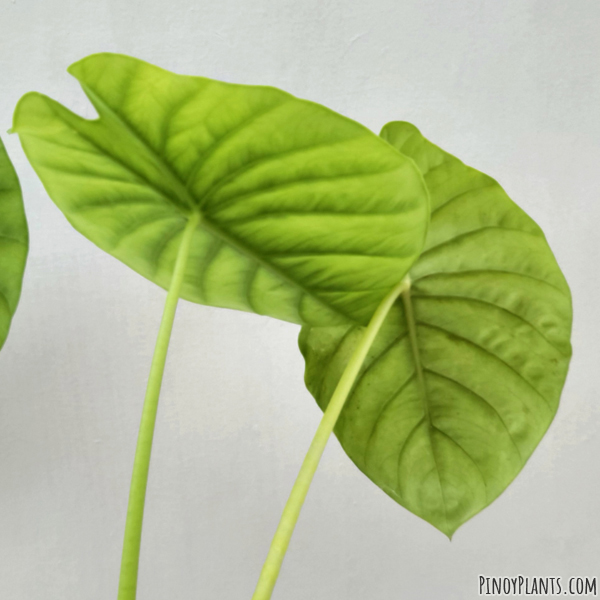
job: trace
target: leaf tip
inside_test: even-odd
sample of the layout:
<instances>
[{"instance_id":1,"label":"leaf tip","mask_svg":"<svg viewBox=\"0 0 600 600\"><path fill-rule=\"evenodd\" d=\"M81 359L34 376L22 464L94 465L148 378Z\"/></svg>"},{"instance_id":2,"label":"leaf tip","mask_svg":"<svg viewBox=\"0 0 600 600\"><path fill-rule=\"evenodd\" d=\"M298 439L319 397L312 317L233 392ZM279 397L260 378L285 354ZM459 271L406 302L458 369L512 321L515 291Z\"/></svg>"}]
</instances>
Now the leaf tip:
<instances>
[{"instance_id":1,"label":"leaf tip","mask_svg":"<svg viewBox=\"0 0 600 600\"><path fill-rule=\"evenodd\" d=\"M82 83L89 77L95 78L105 70L112 69L120 63L124 63L137 64L144 63L144 61L124 54L108 52L98 52L82 58L68 66L66 70L69 74Z\"/></svg>"},{"instance_id":2,"label":"leaf tip","mask_svg":"<svg viewBox=\"0 0 600 600\"><path fill-rule=\"evenodd\" d=\"M77 73L81 63L85 60L85 58L77 61L69 65L66 70L68 74L72 75L73 77L77 78Z\"/></svg>"},{"instance_id":3,"label":"leaf tip","mask_svg":"<svg viewBox=\"0 0 600 600\"><path fill-rule=\"evenodd\" d=\"M86 79L86 73L91 71L92 72L98 68L98 65L104 62L115 56L115 54L106 52L102 52L98 53L95 53L82 58L68 66L66 70L72 76L79 81L82 82Z\"/></svg>"},{"instance_id":4,"label":"leaf tip","mask_svg":"<svg viewBox=\"0 0 600 600\"><path fill-rule=\"evenodd\" d=\"M92 54L76 61L68 66L66 70L71 76L80 81L85 69L85 66L88 61L92 60L96 57L102 56L100 54Z\"/></svg>"},{"instance_id":5,"label":"leaf tip","mask_svg":"<svg viewBox=\"0 0 600 600\"><path fill-rule=\"evenodd\" d=\"M464 522L455 522L451 520L449 522L445 517L441 519L431 519L425 518L424 520L426 521L446 537L451 543L454 535Z\"/></svg>"},{"instance_id":6,"label":"leaf tip","mask_svg":"<svg viewBox=\"0 0 600 600\"><path fill-rule=\"evenodd\" d=\"M414 125L406 121L393 121L384 125L380 133L380 137L398 149L406 139L415 134L420 135L420 130Z\"/></svg>"},{"instance_id":7,"label":"leaf tip","mask_svg":"<svg viewBox=\"0 0 600 600\"><path fill-rule=\"evenodd\" d=\"M12 127L6 132L10 134L19 133L19 124L22 120L23 107L29 99L36 92L28 92L21 97L17 103L14 110L13 114Z\"/></svg>"},{"instance_id":8,"label":"leaf tip","mask_svg":"<svg viewBox=\"0 0 600 600\"><path fill-rule=\"evenodd\" d=\"M438 528L448 539L451 543L453 540L453 538L456 532L464 523L464 521L456 523L446 523L444 528Z\"/></svg>"},{"instance_id":9,"label":"leaf tip","mask_svg":"<svg viewBox=\"0 0 600 600\"><path fill-rule=\"evenodd\" d=\"M21 97L17 103L13 115L12 127L7 133L22 133L32 117L40 114L44 111L35 110L35 103L42 103L46 104L47 97L39 92L28 92Z\"/></svg>"},{"instance_id":10,"label":"leaf tip","mask_svg":"<svg viewBox=\"0 0 600 600\"><path fill-rule=\"evenodd\" d=\"M456 528L452 529L444 527L442 527L434 526L448 539L449 543L453 541L453 537L456 532Z\"/></svg>"}]
</instances>

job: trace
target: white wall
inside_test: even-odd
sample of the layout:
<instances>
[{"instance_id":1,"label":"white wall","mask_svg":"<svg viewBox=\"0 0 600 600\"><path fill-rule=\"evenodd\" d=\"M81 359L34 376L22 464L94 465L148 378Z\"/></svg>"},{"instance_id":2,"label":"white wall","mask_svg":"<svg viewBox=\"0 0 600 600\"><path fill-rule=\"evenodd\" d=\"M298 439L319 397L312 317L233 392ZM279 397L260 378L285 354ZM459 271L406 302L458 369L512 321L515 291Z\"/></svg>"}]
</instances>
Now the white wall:
<instances>
[{"instance_id":1,"label":"white wall","mask_svg":"<svg viewBox=\"0 0 600 600\"><path fill-rule=\"evenodd\" d=\"M599 576L600 428L599 284L600 92L600 4L595 0L224 0L208 3L201 0L0 0L0 132L8 130L16 101L28 90L43 91L80 112L90 111L74 80L64 70L71 62L96 51L128 53L175 71L244 83L270 84L322 103L377 130L390 119L410 120L435 142L498 179L517 202L542 226L571 286L575 303L574 358L556 421L525 469L501 498L457 532L453 542L393 502L356 470L333 439L329 444L286 560L274 598L289 600L475 599L478 575ZM75 233L48 197L23 156L17 137L3 135L22 181L33 240L21 304L0 360L0 598L8 600L104 600L115 598L130 473L146 378L165 293ZM149 488L138 596L140 600L249 599L281 510L321 413L303 386L303 364L296 345L297 327L251 315L180 303L159 414Z\"/></svg>"}]
</instances>

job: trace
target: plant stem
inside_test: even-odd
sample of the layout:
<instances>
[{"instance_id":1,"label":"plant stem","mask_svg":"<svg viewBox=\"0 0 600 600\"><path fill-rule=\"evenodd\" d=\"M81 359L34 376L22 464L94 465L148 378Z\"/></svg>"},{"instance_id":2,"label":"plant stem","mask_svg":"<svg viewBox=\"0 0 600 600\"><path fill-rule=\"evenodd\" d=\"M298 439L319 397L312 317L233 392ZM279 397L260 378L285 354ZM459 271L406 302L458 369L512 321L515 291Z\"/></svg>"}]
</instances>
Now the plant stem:
<instances>
[{"instance_id":1,"label":"plant stem","mask_svg":"<svg viewBox=\"0 0 600 600\"><path fill-rule=\"evenodd\" d=\"M118 596L118 600L135 600L136 596L144 507L151 453L159 397L174 318L184 277L186 264L194 231L200 220L199 214L195 213L190 216L182 237L167 297L156 343L146 390L131 480L123 547Z\"/></svg>"},{"instance_id":2,"label":"plant stem","mask_svg":"<svg viewBox=\"0 0 600 600\"><path fill-rule=\"evenodd\" d=\"M309 488L326 445L338 418L376 336L389 311L400 294L410 287L410 280L408 275L388 293L376 310L360 341L354 350L331 398L304 460L285 507L259 578L252 600L270 600L278 577L283 560Z\"/></svg>"}]
</instances>

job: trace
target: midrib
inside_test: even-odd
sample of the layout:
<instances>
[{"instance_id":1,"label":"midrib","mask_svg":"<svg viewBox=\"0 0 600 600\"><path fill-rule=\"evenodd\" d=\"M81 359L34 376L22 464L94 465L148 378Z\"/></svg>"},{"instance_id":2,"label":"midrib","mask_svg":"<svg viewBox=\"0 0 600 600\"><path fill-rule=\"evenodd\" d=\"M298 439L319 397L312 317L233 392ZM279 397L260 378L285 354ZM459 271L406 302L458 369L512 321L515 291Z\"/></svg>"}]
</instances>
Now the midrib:
<instances>
[{"instance_id":1,"label":"midrib","mask_svg":"<svg viewBox=\"0 0 600 600\"><path fill-rule=\"evenodd\" d=\"M417 378L417 383L421 400L424 415L427 425L427 433L431 449L440 490L440 494L444 510L444 516L446 523L446 529L448 529L448 520L446 502L440 475L440 471L436 456L436 452L433 437L433 425L430 411L428 394L421 360L417 334L417 327L412 304L411 293L411 284L402 292L402 298L412 354L415 365L415 370Z\"/></svg>"}]
</instances>

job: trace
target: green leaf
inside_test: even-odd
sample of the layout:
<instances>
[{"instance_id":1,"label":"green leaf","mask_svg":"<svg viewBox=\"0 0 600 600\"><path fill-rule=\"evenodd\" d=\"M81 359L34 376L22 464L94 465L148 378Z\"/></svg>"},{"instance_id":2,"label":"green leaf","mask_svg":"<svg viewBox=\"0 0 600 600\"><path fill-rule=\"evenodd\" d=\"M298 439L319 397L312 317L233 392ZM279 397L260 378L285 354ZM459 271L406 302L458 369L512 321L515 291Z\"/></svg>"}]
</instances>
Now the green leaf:
<instances>
[{"instance_id":1,"label":"green leaf","mask_svg":"<svg viewBox=\"0 0 600 600\"><path fill-rule=\"evenodd\" d=\"M202 219L194 234L181 296L193 302L250 311L298 323L325 324L347 322L366 323L385 294L404 276L422 249L428 218L427 189L415 164L366 128L325 108L270 87L234 85L199 77L179 76L130 57L99 53L69 67L100 116L95 120L85 120L46 96L31 92L22 98L15 112L13 129L19 133L26 154L52 198L78 232L144 276L167 289L182 233L190 214L199 211Z\"/></svg>"},{"instance_id":2,"label":"green leaf","mask_svg":"<svg viewBox=\"0 0 600 600\"><path fill-rule=\"evenodd\" d=\"M463 163L423 138L415 126L399 122L386 125L381 136L415 161L424 175L431 196L431 221L424 252L411 270L412 288L390 314L371 351L337 425L336 434L351 459L374 482L399 503L450 536L459 526L492 502L517 475L541 439L555 415L571 356L570 335L572 315L570 291L541 230L506 194L496 181ZM306 361L306 384L324 410L362 328L354 326L303 327L299 344Z\"/></svg>"},{"instance_id":3,"label":"green leaf","mask_svg":"<svg viewBox=\"0 0 600 600\"><path fill-rule=\"evenodd\" d=\"M16 310L20 296L23 276L28 252L28 231L19 181L1 139L0 140L0 348L2 348L8 334L12 318Z\"/></svg>"}]
</instances>

